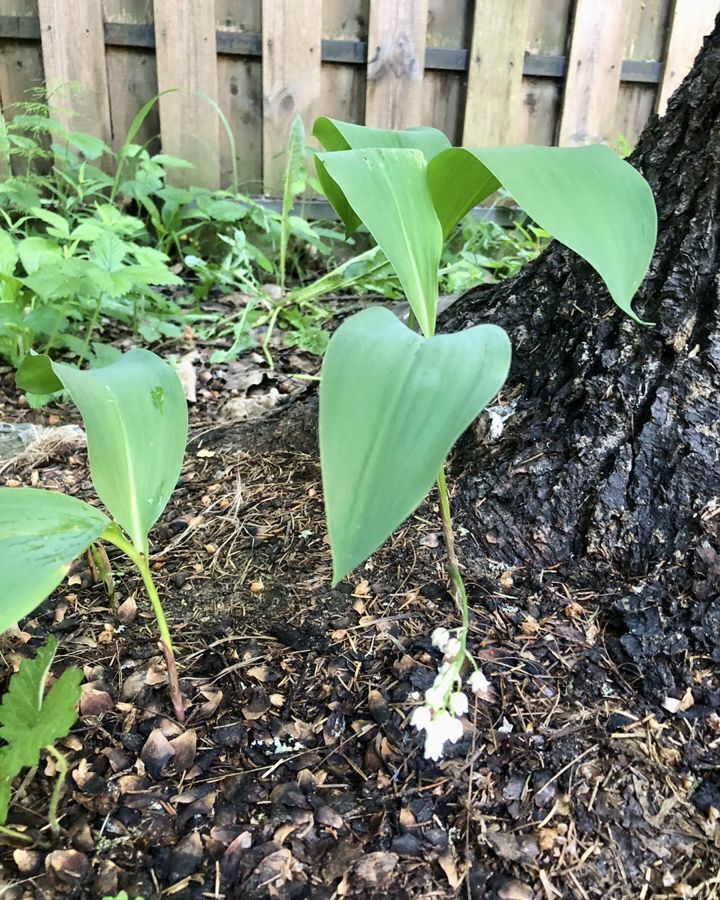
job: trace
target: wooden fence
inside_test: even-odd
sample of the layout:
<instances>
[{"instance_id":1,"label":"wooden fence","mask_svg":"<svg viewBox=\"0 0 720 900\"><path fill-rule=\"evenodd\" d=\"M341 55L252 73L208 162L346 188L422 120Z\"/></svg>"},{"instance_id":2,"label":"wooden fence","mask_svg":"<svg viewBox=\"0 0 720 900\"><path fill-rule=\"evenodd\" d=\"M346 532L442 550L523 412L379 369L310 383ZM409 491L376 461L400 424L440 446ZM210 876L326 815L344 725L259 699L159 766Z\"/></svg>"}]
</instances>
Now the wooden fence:
<instances>
[{"instance_id":1,"label":"wooden fence","mask_svg":"<svg viewBox=\"0 0 720 900\"><path fill-rule=\"evenodd\" d=\"M523 142L574 144L625 139L632 145L652 111L662 112L669 96L684 77L720 9L720 0L147 0L0 0L0 104L7 118L32 87L80 84L81 91L60 90L52 99L56 114L74 129L95 133L117 148L140 106L159 92L171 88L147 120L138 139L144 141L160 135L164 151L193 161L192 182L213 187L230 182L233 169L232 145L216 111L220 107L234 134L236 165L246 191L277 193L290 123L300 113L308 125L317 113L378 126L403 127L423 123L442 128L456 144Z\"/></svg>"}]
</instances>

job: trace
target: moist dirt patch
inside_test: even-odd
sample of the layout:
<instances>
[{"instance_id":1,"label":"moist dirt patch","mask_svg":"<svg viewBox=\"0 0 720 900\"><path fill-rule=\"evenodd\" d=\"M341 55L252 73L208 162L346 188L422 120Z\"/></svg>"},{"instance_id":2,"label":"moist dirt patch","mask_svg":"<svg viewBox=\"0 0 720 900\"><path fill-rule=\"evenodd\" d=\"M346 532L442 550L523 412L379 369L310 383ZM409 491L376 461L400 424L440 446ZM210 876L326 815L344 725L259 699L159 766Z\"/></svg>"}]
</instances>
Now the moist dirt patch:
<instances>
[{"instance_id":1,"label":"moist dirt patch","mask_svg":"<svg viewBox=\"0 0 720 900\"><path fill-rule=\"evenodd\" d=\"M351 579L332 589L317 454L282 448L280 424L275 447L254 448L252 424L217 426L234 383L238 391L276 390L270 414L259 406L258 432L292 414L293 392L309 390L287 376L306 361L286 358L261 377L197 365L197 401L191 410L191 439L181 482L162 520L153 532L153 565L173 633L188 710L184 727L173 719L153 619L139 580L116 556L114 598L82 559L56 594L3 641L4 678L52 632L62 641L54 673L73 663L86 673L80 721L63 744L71 770L61 805L61 834L54 840L45 820L53 771L46 761L19 786L8 823L33 839L24 845L2 837L3 898L98 898L125 890L130 897L219 898L487 898L507 900L718 896L720 860L720 720L711 647L689 601L662 612L680 634L701 636L671 655L659 624L654 653L674 660L668 677L648 649L651 584L599 589L570 569L509 570L488 562L467 573L472 609L471 646L493 689L472 703L463 738L439 765L426 761L408 718L441 662L429 639L436 625L458 622L445 582L443 544L434 497ZM3 483L60 489L89 500L93 495L83 446L41 456L32 467L5 465ZM4 372L3 419L49 425L76 423L71 409L27 410ZM477 560L481 555L471 530L461 531L460 553Z\"/></svg>"}]
</instances>

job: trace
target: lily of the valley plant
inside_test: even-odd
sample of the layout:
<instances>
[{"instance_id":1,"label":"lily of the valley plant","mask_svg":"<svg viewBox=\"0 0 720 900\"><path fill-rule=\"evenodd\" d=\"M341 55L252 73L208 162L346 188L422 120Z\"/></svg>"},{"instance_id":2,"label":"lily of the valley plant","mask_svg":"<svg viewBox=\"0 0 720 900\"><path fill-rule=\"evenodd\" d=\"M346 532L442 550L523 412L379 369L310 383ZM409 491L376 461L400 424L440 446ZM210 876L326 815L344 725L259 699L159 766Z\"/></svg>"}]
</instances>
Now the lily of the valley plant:
<instances>
[{"instance_id":1,"label":"lily of the valley plant","mask_svg":"<svg viewBox=\"0 0 720 900\"><path fill-rule=\"evenodd\" d=\"M503 328L485 323L454 334L435 335L438 297L438 270L443 244L456 224L472 208L503 186L536 223L591 264L604 281L615 303L638 323L630 302L648 269L656 239L656 209L645 178L606 147L553 148L530 145L471 149L451 147L445 135L430 127L391 132L319 118L313 132L327 151L316 156L317 175L330 202L343 220L348 236L364 223L398 276L420 333L403 324L388 308L368 308L345 321L332 336L324 361L320 391L320 443L324 492L335 583L366 560L415 509L437 483L450 579L462 624L453 630L437 629L432 638L444 658L434 683L411 722L425 733L425 756L438 760L446 741L456 742L462 735L461 717L469 708L463 678L468 662L472 671L466 684L472 692L483 692L488 685L468 651L469 614L467 593L456 554L444 465L453 444L503 386L510 367L511 347Z\"/></svg>"},{"instance_id":2,"label":"lily of the valley plant","mask_svg":"<svg viewBox=\"0 0 720 900\"><path fill-rule=\"evenodd\" d=\"M167 664L170 693L176 715L182 720L184 712L169 629L152 576L149 555L149 532L165 508L180 475L186 443L188 423L186 400L176 371L149 350L132 350L107 367L83 371L40 355L27 356L17 373L19 387L41 395L66 390L81 412L86 430L92 482L111 519L101 509L66 494L30 488L0 488L0 578L3 588L3 601L0 607L0 633L29 613L61 583L73 561L99 539L115 545L134 563L141 575L158 624L161 646Z\"/></svg>"}]
</instances>

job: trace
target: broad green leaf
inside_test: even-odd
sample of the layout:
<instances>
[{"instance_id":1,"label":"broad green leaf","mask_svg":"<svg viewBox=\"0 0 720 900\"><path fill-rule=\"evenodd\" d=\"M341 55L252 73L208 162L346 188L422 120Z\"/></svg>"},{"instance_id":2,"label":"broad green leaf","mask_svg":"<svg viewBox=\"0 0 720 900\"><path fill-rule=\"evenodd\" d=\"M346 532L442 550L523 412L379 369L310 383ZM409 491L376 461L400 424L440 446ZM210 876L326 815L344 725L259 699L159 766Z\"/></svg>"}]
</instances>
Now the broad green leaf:
<instances>
[{"instance_id":1,"label":"broad green leaf","mask_svg":"<svg viewBox=\"0 0 720 900\"><path fill-rule=\"evenodd\" d=\"M47 230L52 237L69 238L69 225L67 219L60 215L49 210L40 207L36 207L31 210L31 214L35 217L45 222L49 227Z\"/></svg>"},{"instance_id":2,"label":"broad green leaf","mask_svg":"<svg viewBox=\"0 0 720 900\"><path fill-rule=\"evenodd\" d=\"M0 273L10 276L13 275L19 257L15 242L9 233L0 230Z\"/></svg>"},{"instance_id":3,"label":"broad green leaf","mask_svg":"<svg viewBox=\"0 0 720 900\"><path fill-rule=\"evenodd\" d=\"M62 261L62 252L56 243L40 236L33 236L19 242L17 248L20 259L27 274L32 275L44 266L56 264Z\"/></svg>"},{"instance_id":4,"label":"broad green leaf","mask_svg":"<svg viewBox=\"0 0 720 900\"><path fill-rule=\"evenodd\" d=\"M377 307L364 310L344 322L333 335L324 359L320 392L320 442L324 496L332 551L334 584L363 561L416 509L429 491L454 442L502 387L509 369L511 350L506 333L495 325L479 325L462 332L427 339L409 330L388 309Z\"/></svg>"},{"instance_id":5,"label":"broad green leaf","mask_svg":"<svg viewBox=\"0 0 720 900\"><path fill-rule=\"evenodd\" d=\"M104 154L113 154L112 149L102 140L90 134L83 132L68 132L66 136L68 143L80 152L88 160L96 160Z\"/></svg>"},{"instance_id":6,"label":"broad green leaf","mask_svg":"<svg viewBox=\"0 0 720 900\"><path fill-rule=\"evenodd\" d=\"M435 128L423 126L402 130L384 129L344 122L327 117L320 117L315 120L312 134L322 145L326 151L335 151L351 149L380 148L413 149L420 150L428 161L438 154L451 146L449 139L443 132Z\"/></svg>"},{"instance_id":7,"label":"broad green leaf","mask_svg":"<svg viewBox=\"0 0 720 900\"><path fill-rule=\"evenodd\" d=\"M94 240L90 249L89 258L92 262L105 272L113 273L120 269L127 253L127 246L119 237L111 232L104 231Z\"/></svg>"},{"instance_id":8,"label":"broad green leaf","mask_svg":"<svg viewBox=\"0 0 720 900\"><path fill-rule=\"evenodd\" d=\"M487 197L500 185L504 186L529 216L554 237L585 259L604 280L616 304L635 320L641 322L630 306L632 298L647 272L655 246L657 227L657 215L651 189L640 173L605 146L598 145L579 148L555 148L527 145L471 149L455 148L440 153L428 164L428 176L434 203L446 237L459 219L474 205Z\"/></svg>"},{"instance_id":9,"label":"broad green leaf","mask_svg":"<svg viewBox=\"0 0 720 900\"><path fill-rule=\"evenodd\" d=\"M72 563L102 532L109 523L108 518L99 510L73 497L54 492L29 488L0 488L0 579L3 589L0 611L0 632L4 631L29 613L51 593L66 576Z\"/></svg>"},{"instance_id":10,"label":"broad green leaf","mask_svg":"<svg viewBox=\"0 0 720 900\"><path fill-rule=\"evenodd\" d=\"M146 350L134 349L107 367L83 371L65 364L53 362L46 356L27 356L18 370L17 382L23 389L38 393L48 393L65 388L81 412L86 430L92 479L99 496L114 518L125 530L138 550L146 554L148 546L148 532L164 510L180 475L187 436L187 408L182 386L174 370L156 355Z\"/></svg>"},{"instance_id":11,"label":"broad green leaf","mask_svg":"<svg viewBox=\"0 0 720 900\"><path fill-rule=\"evenodd\" d=\"M427 163L419 150L371 148L321 154L320 158L328 173L343 191L351 206L366 226L395 270L411 307L424 334L430 336L434 332L438 292L438 270L442 246L442 230L433 206L427 180Z\"/></svg>"},{"instance_id":12,"label":"broad green leaf","mask_svg":"<svg viewBox=\"0 0 720 900\"><path fill-rule=\"evenodd\" d=\"M77 707L80 697L83 673L76 667L67 668L44 697L47 679L57 648L57 640L51 636L44 647L39 648L36 657L22 662L18 671L12 678L0 706L0 737L8 743L0 749L0 825L6 821L13 778L24 768L36 765L44 748L67 736L77 719Z\"/></svg>"},{"instance_id":13,"label":"broad green leaf","mask_svg":"<svg viewBox=\"0 0 720 900\"><path fill-rule=\"evenodd\" d=\"M92 273L100 271L86 260L79 258L70 258L56 257L53 263L49 261L32 274L19 280L32 291L44 299L59 299L85 293L95 294L97 286Z\"/></svg>"},{"instance_id":14,"label":"broad green leaf","mask_svg":"<svg viewBox=\"0 0 720 900\"><path fill-rule=\"evenodd\" d=\"M352 149L379 148L417 149L429 160L442 151L450 147L450 142L443 132L430 127L420 127L403 130L381 129L348 123L326 117L320 117L314 122L313 135L322 145L326 151L340 151ZM322 160L316 157L316 169L323 192L344 223L347 237L355 232L362 223L345 196L342 189L330 176Z\"/></svg>"}]
</instances>

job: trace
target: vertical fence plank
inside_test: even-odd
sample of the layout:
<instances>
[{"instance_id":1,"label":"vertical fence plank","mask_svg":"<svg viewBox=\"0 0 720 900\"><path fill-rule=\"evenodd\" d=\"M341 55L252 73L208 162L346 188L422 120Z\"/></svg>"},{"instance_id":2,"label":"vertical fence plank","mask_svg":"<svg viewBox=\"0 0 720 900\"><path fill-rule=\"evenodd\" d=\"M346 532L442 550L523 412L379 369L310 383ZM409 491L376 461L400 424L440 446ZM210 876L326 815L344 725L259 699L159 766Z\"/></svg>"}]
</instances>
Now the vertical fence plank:
<instances>
[{"instance_id":1,"label":"vertical fence plank","mask_svg":"<svg viewBox=\"0 0 720 900\"><path fill-rule=\"evenodd\" d=\"M691 69L695 58L701 47L704 37L712 31L715 18L720 10L720 3L716 0L675 0L670 27L670 33L664 67L664 71L658 98L657 110L660 115L664 114L669 98Z\"/></svg>"},{"instance_id":2,"label":"vertical fence plank","mask_svg":"<svg viewBox=\"0 0 720 900\"><path fill-rule=\"evenodd\" d=\"M552 146L556 140L560 114L561 83L557 79L544 77L525 76L522 83L522 103L518 113L518 141ZM573 0L532 0L526 47L528 53L544 55L565 55L568 38Z\"/></svg>"},{"instance_id":3,"label":"vertical fence plank","mask_svg":"<svg viewBox=\"0 0 720 900\"><path fill-rule=\"evenodd\" d=\"M432 70L426 69L424 75L422 101L422 124L431 125L445 132L454 144L461 144L467 81L464 73ZM466 50L470 47L473 3L469 0L454 0L453 4L445 0L429 0L427 37L426 42L428 47Z\"/></svg>"},{"instance_id":4,"label":"vertical fence plank","mask_svg":"<svg viewBox=\"0 0 720 900\"><path fill-rule=\"evenodd\" d=\"M110 144L112 136L105 57L103 22L101 0L87 0L73 5L72 14L63 0L39 0L38 6L45 77L50 95L50 105L55 117L68 129L90 133ZM78 89L67 87L78 84Z\"/></svg>"},{"instance_id":5,"label":"vertical fence plank","mask_svg":"<svg viewBox=\"0 0 720 900\"><path fill-rule=\"evenodd\" d=\"M469 63L467 97L464 117L463 144L488 146L516 142L521 118L523 61L528 31L530 8L530 0L505 0L501 5L494 0L476 0Z\"/></svg>"},{"instance_id":6,"label":"vertical fence plank","mask_svg":"<svg viewBox=\"0 0 720 900\"><path fill-rule=\"evenodd\" d=\"M256 194L262 193L262 61L257 57L250 57L221 54L217 58L218 74L218 93L220 106L229 123L233 135L235 162L239 185L244 191ZM261 0L215 0L216 20L218 31L260 33L262 29L262 17ZM233 149L225 129L221 128L220 143L221 182L223 186L231 186L235 174L232 155Z\"/></svg>"},{"instance_id":7,"label":"vertical fence plank","mask_svg":"<svg viewBox=\"0 0 720 900\"><path fill-rule=\"evenodd\" d=\"M321 66L321 99L318 110L321 114L347 121L363 123L365 118L366 67L326 62ZM369 0L323 0L322 19L322 39L368 42Z\"/></svg>"},{"instance_id":8,"label":"vertical fence plank","mask_svg":"<svg viewBox=\"0 0 720 900\"><path fill-rule=\"evenodd\" d=\"M626 0L605 0L601 4L595 0L577 0L566 79L558 143L568 146L611 140L615 111L619 89L628 10Z\"/></svg>"},{"instance_id":9,"label":"vertical fence plank","mask_svg":"<svg viewBox=\"0 0 720 900\"><path fill-rule=\"evenodd\" d=\"M629 60L657 62L662 59L665 45L672 0L632 0L629 4L629 16L623 58ZM615 112L612 141L633 147L655 107L659 85L625 82L620 85L618 100Z\"/></svg>"},{"instance_id":10,"label":"vertical fence plank","mask_svg":"<svg viewBox=\"0 0 720 900\"><path fill-rule=\"evenodd\" d=\"M281 189L285 160L284 152L293 120L299 115L309 127L317 111L321 84L322 0L263 0L262 15L263 49L263 175L266 193L278 194Z\"/></svg>"},{"instance_id":11,"label":"vertical fence plank","mask_svg":"<svg viewBox=\"0 0 720 900\"><path fill-rule=\"evenodd\" d=\"M428 9L428 0L372 0L370 8L366 100L366 124L376 127L403 128L417 125L421 122L424 63Z\"/></svg>"},{"instance_id":12,"label":"vertical fence plank","mask_svg":"<svg viewBox=\"0 0 720 900\"><path fill-rule=\"evenodd\" d=\"M154 0L154 13L158 86L160 92L174 90L160 98L160 118L162 145L165 152L186 159L194 165L192 170L172 170L174 184L200 186L212 189L218 188L220 183L219 138L220 121L217 112L201 93L216 103L218 94L214 4L205 0L185 0L181 3L171 0Z\"/></svg>"},{"instance_id":13,"label":"vertical fence plank","mask_svg":"<svg viewBox=\"0 0 720 900\"><path fill-rule=\"evenodd\" d=\"M154 52L150 49L108 46L106 50L106 58L114 148L118 150L123 144L137 112L158 93L157 72ZM110 24L153 25L153 15L152 0L103 0L105 21ZM160 137L159 112L157 105L150 112L134 140L138 144L144 145Z\"/></svg>"}]
</instances>

